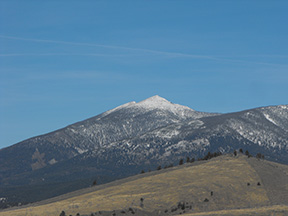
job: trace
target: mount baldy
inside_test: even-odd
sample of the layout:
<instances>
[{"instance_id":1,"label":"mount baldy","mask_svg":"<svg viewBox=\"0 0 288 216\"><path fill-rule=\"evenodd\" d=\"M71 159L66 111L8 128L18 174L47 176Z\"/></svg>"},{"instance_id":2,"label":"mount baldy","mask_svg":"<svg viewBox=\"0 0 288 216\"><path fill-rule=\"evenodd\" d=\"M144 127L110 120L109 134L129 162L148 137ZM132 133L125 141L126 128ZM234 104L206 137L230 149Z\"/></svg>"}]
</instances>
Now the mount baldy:
<instances>
[{"instance_id":1,"label":"mount baldy","mask_svg":"<svg viewBox=\"0 0 288 216\"><path fill-rule=\"evenodd\" d=\"M173 124L185 122L207 116L212 116L212 114L198 112L184 106L173 104L158 96L155 96L138 103L134 102L128 103L103 113L97 116L69 126L51 133L29 139L4 149L0 150L0 162L1 184L14 184L10 177L21 174L25 175L29 175L40 169L54 167L58 167L70 160L76 163L87 159L87 155L95 154L96 163L92 165L101 171L104 167L98 162L100 154L105 163L112 159L113 163L121 165L122 163L135 164L132 160L127 162L128 158L133 157L133 151L125 152L121 153L121 158L115 158L115 156L110 154L111 151L116 150L115 143L119 142L125 139L130 139L144 134L150 131ZM38 180L32 178L29 182L22 180L15 184L24 184L31 183ZM122 156L126 157L124 162Z\"/></svg>"},{"instance_id":2,"label":"mount baldy","mask_svg":"<svg viewBox=\"0 0 288 216\"><path fill-rule=\"evenodd\" d=\"M0 150L0 189L5 194L12 194L13 188L28 185L30 189L39 185L59 185L63 186L63 182L70 186L61 192L53 193L49 189L50 193L42 192L47 195L29 200L33 201L49 197L75 189L77 184L77 180L93 178L101 183L139 173L142 169L147 170L153 170L159 165L163 166L178 162L180 158L192 157L196 159L210 152L219 151L223 153L238 149L249 150L250 154L254 155L259 152L264 155L267 159L288 164L288 105L283 105L258 108L234 113L222 114L198 112L185 106L174 104L158 96L154 96L138 103L134 102L128 103L89 119L71 125L59 130L40 136L32 138Z\"/></svg>"}]
</instances>

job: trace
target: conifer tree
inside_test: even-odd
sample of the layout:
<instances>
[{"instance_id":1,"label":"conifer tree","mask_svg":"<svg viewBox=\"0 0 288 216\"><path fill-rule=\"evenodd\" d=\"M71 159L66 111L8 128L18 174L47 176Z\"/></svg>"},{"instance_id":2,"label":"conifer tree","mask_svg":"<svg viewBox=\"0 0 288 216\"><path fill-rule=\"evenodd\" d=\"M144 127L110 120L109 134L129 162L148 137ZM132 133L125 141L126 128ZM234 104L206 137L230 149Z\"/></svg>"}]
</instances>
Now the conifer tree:
<instances>
[{"instance_id":1,"label":"conifer tree","mask_svg":"<svg viewBox=\"0 0 288 216\"><path fill-rule=\"evenodd\" d=\"M250 155L248 150L246 150L245 153L245 155L249 157L249 155Z\"/></svg>"}]
</instances>

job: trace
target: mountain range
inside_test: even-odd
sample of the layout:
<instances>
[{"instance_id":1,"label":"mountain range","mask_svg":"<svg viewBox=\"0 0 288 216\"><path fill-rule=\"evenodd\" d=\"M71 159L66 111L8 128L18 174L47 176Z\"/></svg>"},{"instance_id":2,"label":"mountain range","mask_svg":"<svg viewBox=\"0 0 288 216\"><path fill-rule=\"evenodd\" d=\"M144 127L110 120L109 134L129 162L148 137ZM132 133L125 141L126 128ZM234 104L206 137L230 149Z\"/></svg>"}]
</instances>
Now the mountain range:
<instances>
[{"instance_id":1,"label":"mountain range","mask_svg":"<svg viewBox=\"0 0 288 216\"><path fill-rule=\"evenodd\" d=\"M263 154L267 160L288 164L288 105L284 105L263 107L227 114L199 112L185 106L174 104L159 96L154 96L140 102L131 102L118 107L86 120L68 126L62 129L46 134L28 139L6 148L0 150L0 193L3 199L10 205L17 203L33 202L51 197L77 189L91 185L92 180L96 180L98 184L104 183L136 174L142 171L154 170L159 166L167 166L171 164L177 164L181 158L202 158L209 152L218 152L225 153L240 149L249 150L250 155ZM28 199L24 196L28 192L33 195ZM36 193L41 187L42 193Z\"/></svg>"}]
</instances>

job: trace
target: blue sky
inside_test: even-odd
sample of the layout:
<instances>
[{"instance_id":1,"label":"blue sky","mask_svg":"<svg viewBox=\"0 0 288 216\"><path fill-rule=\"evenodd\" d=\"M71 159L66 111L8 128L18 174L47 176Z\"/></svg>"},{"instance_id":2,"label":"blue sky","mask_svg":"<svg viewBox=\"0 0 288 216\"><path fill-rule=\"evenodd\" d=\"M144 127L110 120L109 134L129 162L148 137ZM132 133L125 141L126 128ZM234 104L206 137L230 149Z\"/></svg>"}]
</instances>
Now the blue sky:
<instances>
[{"instance_id":1,"label":"blue sky","mask_svg":"<svg viewBox=\"0 0 288 216\"><path fill-rule=\"evenodd\" d=\"M91 117L130 101L139 101L157 94L172 102L188 106L198 111L217 112L232 112L261 106L287 104L288 84L288 30L287 26L288 14L288 1L225 0L162 0L124 1L61 0L57 1L15 0L0 0L0 148L11 145L28 138L55 130L78 121Z\"/></svg>"}]
</instances>

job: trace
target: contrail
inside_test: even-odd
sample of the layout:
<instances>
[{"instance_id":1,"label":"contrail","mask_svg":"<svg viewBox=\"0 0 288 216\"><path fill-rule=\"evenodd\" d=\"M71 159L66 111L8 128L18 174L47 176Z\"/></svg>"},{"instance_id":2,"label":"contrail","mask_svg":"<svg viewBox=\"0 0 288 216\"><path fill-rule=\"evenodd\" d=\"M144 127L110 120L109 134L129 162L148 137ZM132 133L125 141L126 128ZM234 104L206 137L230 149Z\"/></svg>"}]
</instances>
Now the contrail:
<instances>
[{"instance_id":1,"label":"contrail","mask_svg":"<svg viewBox=\"0 0 288 216\"><path fill-rule=\"evenodd\" d=\"M112 49L125 50L134 51L138 51L155 54L162 55L178 57L186 57L203 59L207 59L216 60L214 57L201 55L194 55L181 53L173 52L169 52L154 50L149 49L135 48L119 46L115 46L98 44L88 43L71 42L52 40L41 39L25 38L10 36L0 35L0 38L10 39L17 40L28 41L46 43L62 44L67 45L84 46L95 47L99 47Z\"/></svg>"},{"instance_id":2,"label":"contrail","mask_svg":"<svg viewBox=\"0 0 288 216\"><path fill-rule=\"evenodd\" d=\"M91 53L57 53L9 53L5 54L3 53L1 54L0 52L0 57L9 57L26 56L90 56L107 57L123 57L128 55L107 54Z\"/></svg>"},{"instance_id":3,"label":"contrail","mask_svg":"<svg viewBox=\"0 0 288 216\"><path fill-rule=\"evenodd\" d=\"M12 36L0 35L0 38L35 42L44 43L49 43L69 45L82 46L95 47L99 47L111 49L126 50L131 51L135 51L153 54L169 56L170 57L180 57L198 59L203 59L216 61L221 62L241 63L246 64L254 64L272 66L288 66L285 64L277 64L264 62L250 61L235 59L216 57L205 55L195 55L183 53L174 52L160 51L156 50L139 48L135 48L119 46L108 45L89 43L70 42L64 41L52 40L42 39L28 38L16 37ZM96 56L109 57L113 56L117 57L121 56L122 57L126 55L92 54L81 54L61 53L33 54L21 54L15 53L13 54L0 54L0 57L19 56L48 56L57 55L62 56L60 55L66 56L70 55L89 56Z\"/></svg>"}]
</instances>

